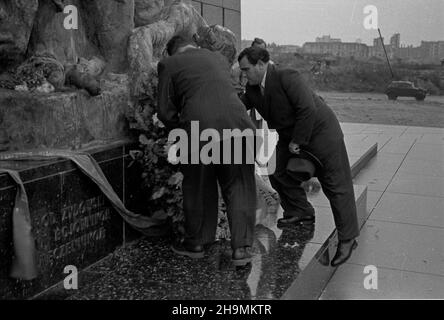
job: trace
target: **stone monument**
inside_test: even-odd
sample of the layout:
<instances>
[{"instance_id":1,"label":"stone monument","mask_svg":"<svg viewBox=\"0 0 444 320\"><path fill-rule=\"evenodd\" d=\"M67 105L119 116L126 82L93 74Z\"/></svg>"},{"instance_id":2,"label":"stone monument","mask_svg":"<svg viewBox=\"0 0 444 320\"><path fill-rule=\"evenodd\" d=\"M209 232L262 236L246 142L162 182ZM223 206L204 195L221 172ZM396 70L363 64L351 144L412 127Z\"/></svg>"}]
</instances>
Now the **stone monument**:
<instances>
[{"instance_id":1,"label":"stone monument","mask_svg":"<svg viewBox=\"0 0 444 320\"><path fill-rule=\"evenodd\" d=\"M7 152L53 149L88 152L100 166L117 195L129 210L143 210L143 203L137 187L141 178L137 166L132 166L131 150L134 142L128 129L128 113L142 101L153 100L153 86L156 82L156 65L163 55L165 44L174 34L187 32L191 35L204 35L208 33L208 25L192 6L184 1L156 0L0 0L0 154ZM33 231L35 237L39 275L30 281L9 278L9 271L14 251L12 247L13 232L11 224L17 185L7 174L0 174L0 298L27 298L64 279L64 266L73 265L81 270L136 236L119 216L101 192L73 163L66 159L34 161L0 161L1 168L18 171L27 193Z\"/></svg>"}]
</instances>

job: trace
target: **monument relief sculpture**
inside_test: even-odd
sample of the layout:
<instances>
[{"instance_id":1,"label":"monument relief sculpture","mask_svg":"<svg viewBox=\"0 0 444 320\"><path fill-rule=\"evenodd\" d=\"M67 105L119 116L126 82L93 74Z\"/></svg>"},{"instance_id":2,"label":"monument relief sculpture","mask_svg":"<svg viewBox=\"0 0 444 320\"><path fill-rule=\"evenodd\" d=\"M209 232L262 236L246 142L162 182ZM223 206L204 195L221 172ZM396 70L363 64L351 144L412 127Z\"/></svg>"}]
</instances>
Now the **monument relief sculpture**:
<instances>
[{"instance_id":1,"label":"monument relief sculpture","mask_svg":"<svg viewBox=\"0 0 444 320\"><path fill-rule=\"evenodd\" d=\"M39 149L35 154L40 161L70 155L72 161L85 156L83 150L94 143L106 149L107 144L128 137L126 116L142 105L153 109L155 101L152 88L157 82L157 62L163 57L165 44L176 34L185 32L195 36L202 47L220 51L232 62L236 53L234 35L223 27L209 27L192 5L184 1L138 0L0 0L0 141L1 167L4 174L14 174L22 169L13 162L23 157L32 162L32 151ZM39 279L22 292L16 292L16 296L26 296L42 288L46 282L58 280L53 275L56 270L79 246L72 246L85 240L81 223L72 218L65 227L61 212L49 212L35 204L41 189L29 199L29 208L23 207L23 214L14 216L13 224L4 230L14 230L13 250L10 243L0 244L0 254L8 253L4 263L10 262L13 251L19 265L9 275L21 279ZM112 217L119 213L132 227L148 227L164 220L165 216L146 206L145 218L126 210L110 186L101 179L92 179L114 206ZM158 177L170 177L173 202L180 202L179 189L180 177L168 171ZM60 201L55 207L68 208L77 206L77 202L65 199L69 194L61 194L50 201ZM159 146L165 143L165 137L149 131L144 131L148 142L157 137ZM0 290L0 296L9 296L12 289L1 273L0 280L5 289ZM150 192L165 206L165 197L160 191L150 188ZM109 243L110 231L105 231L97 237L98 241ZM109 230L110 219L101 220L97 230ZM20 233L16 230L26 230L26 243L19 243ZM78 20L67 29L65 19L75 16ZM19 179L17 183L27 193L28 181ZM152 163L158 171L169 170L159 164ZM24 261L33 261L33 251L37 252L37 260L27 265ZM78 168L95 166L93 157L89 157L90 164ZM51 224L40 223L50 216ZM67 6L75 6L75 11L66 11ZM153 124L153 117L142 119ZM34 249L31 245L35 239L38 246ZM87 250L98 251L92 244ZM63 255L60 248L70 248ZM90 173L86 176L97 177L96 173ZM102 206L96 210L111 210ZM68 182L62 178L62 186ZM99 214L91 212L92 217ZM82 218L84 224L89 220Z\"/></svg>"},{"instance_id":2,"label":"monument relief sculpture","mask_svg":"<svg viewBox=\"0 0 444 320\"><path fill-rule=\"evenodd\" d=\"M150 85L156 85L156 64L162 55L165 43L175 34L184 31L193 34L208 25L191 5L183 1L137 0L74 0L70 1L58 0L0 0L0 150L7 151L42 147L80 149L96 141L101 142L124 138L128 135L125 117L130 105L137 104L140 99L154 97Z\"/></svg>"}]
</instances>

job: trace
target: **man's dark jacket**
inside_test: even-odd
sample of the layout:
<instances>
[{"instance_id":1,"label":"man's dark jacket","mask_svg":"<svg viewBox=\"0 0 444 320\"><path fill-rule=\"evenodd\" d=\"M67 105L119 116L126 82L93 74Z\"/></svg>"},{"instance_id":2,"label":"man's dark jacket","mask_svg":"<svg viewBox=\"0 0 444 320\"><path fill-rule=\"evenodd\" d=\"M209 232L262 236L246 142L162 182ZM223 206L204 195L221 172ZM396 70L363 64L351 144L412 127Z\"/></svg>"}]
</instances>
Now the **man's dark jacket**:
<instances>
[{"instance_id":1,"label":"man's dark jacket","mask_svg":"<svg viewBox=\"0 0 444 320\"><path fill-rule=\"evenodd\" d=\"M289 69L279 69L273 65L269 65L267 71L265 85L264 96L262 97L260 86L255 86L247 85L245 94L241 99L248 108L256 108L268 124L269 128L277 130L281 142L286 143L292 141L312 151L321 156L328 147L330 142L336 142L343 139L343 134L338 121L334 113L319 96L316 95L305 83L302 77L297 71Z\"/></svg>"},{"instance_id":2,"label":"man's dark jacket","mask_svg":"<svg viewBox=\"0 0 444 320\"><path fill-rule=\"evenodd\" d=\"M158 64L159 83L158 112L158 118L169 128L181 128L189 130L190 121L199 121L200 130L209 129L216 129L222 137L222 129L255 129L249 117L231 82L229 65L225 58L219 53L210 51L206 49L189 49L165 59Z\"/></svg>"}]
</instances>

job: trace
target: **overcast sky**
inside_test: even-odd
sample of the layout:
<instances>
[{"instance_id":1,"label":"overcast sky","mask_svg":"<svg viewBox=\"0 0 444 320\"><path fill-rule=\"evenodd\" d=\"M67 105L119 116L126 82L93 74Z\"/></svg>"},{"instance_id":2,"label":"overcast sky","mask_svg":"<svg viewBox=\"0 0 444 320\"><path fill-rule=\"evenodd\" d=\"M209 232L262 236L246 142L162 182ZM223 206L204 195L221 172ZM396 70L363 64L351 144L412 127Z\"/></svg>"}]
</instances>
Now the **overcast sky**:
<instances>
[{"instance_id":1,"label":"overcast sky","mask_svg":"<svg viewBox=\"0 0 444 320\"><path fill-rule=\"evenodd\" d=\"M359 38L363 43L372 44L374 38L378 37L378 30L365 30L363 23L365 18L364 7L368 5L374 5L378 9L379 21L379 27L387 44L394 33L401 33L401 44L419 45L421 40L444 40L444 0L241 0L242 12L242 39L252 39L256 37L262 37L267 43L275 42L279 44L293 44L300 45L308 41L315 41L316 37L329 34L335 38L340 38L345 42L353 42Z\"/></svg>"}]
</instances>

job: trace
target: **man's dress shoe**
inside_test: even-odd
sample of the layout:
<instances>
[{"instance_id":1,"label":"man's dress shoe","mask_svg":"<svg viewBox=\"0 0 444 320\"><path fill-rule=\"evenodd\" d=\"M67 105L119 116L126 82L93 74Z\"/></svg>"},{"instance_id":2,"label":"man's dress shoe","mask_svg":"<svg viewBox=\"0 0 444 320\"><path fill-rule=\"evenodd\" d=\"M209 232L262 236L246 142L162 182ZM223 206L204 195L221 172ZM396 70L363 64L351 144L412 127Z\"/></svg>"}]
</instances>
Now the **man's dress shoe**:
<instances>
[{"instance_id":1,"label":"man's dress shoe","mask_svg":"<svg viewBox=\"0 0 444 320\"><path fill-rule=\"evenodd\" d=\"M238 248L233 251L232 260L234 266L245 266L250 263L251 263L252 259L252 255L250 251L252 249L249 247L240 247L242 248Z\"/></svg>"},{"instance_id":2,"label":"man's dress shoe","mask_svg":"<svg viewBox=\"0 0 444 320\"><path fill-rule=\"evenodd\" d=\"M294 225L311 225L315 223L315 216L311 215L309 216L301 216L285 217L281 219L278 220L278 227L282 227Z\"/></svg>"},{"instance_id":3,"label":"man's dress shoe","mask_svg":"<svg viewBox=\"0 0 444 320\"><path fill-rule=\"evenodd\" d=\"M353 250L358 246L357 242L354 238L353 240L343 241L339 241L337 251L331 263L331 266L334 267L338 266L344 263L349 259L351 255Z\"/></svg>"},{"instance_id":4,"label":"man's dress shoe","mask_svg":"<svg viewBox=\"0 0 444 320\"><path fill-rule=\"evenodd\" d=\"M172 251L179 255L186 256L187 256L194 259L199 259L204 257L204 250L203 246L199 245L188 245L184 242L180 242L182 243L174 243L171 247Z\"/></svg>"}]
</instances>

